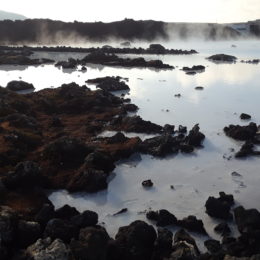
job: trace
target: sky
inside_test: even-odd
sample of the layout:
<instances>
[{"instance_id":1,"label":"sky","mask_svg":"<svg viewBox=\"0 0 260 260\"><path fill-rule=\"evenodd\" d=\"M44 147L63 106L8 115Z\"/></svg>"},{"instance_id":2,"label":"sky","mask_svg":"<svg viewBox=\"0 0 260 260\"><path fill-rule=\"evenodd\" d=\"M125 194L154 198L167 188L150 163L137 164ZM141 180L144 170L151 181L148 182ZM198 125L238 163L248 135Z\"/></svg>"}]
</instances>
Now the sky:
<instances>
[{"instance_id":1,"label":"sky","mask_svg":"<svg viewBox=\"0 0 260 260\"><path fill-rule=\"evenodd\" d=\"M54 20L91 22L98 21L108 22L121 20L127 18L132 18L136 20L145 20L149 19L172 22L215 22L219 23L238 22L244 22L250 20L260 19L260 0L159 0L131 0L127 1L123 0L1 0L0 10L18 13L24 15L29 18L49 18Z\"/></svg>"}]
</instances>

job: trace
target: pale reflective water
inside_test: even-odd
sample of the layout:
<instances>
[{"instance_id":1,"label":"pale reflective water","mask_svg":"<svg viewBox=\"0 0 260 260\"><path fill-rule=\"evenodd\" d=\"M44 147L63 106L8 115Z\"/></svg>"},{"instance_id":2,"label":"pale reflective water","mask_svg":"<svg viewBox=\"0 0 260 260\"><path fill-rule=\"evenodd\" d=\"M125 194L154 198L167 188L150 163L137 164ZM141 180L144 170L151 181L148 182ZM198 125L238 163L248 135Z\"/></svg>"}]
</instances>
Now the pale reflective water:
<instances>
[{"instance_id":1,"label":"pale reflective water","mask_svg":"<svg viewBox=\"0 0 260 260\"><path fill-rule=\"evenodd\" d=\"M200 54L189 56L146 56L147 59L162 58L164 62L176 66L175 70L160 71L149 69L130 69L89 65L85 74L79 71L61 70L51 65L32 67L26 67L0 66L0 85L5 86L9 81L20 79L33 83L37 90L49 87L57 87L64 83L68 83L74 81L83 85L87 79L103 76L120 76L129 78L129 85L131 89L127 96L140 108L137 114L146 119L162 125L167 123L178 125L185 125L191 128L194 124L199 123L202 131L206 136L203 149L196 150L194 154L171 156L164 159L158 159L143 155L135 155L132 160L119 162L110 180L108 190L94 194L69 194L65 191L59 191L52 193L49 197L56 207L68 204L75 206L81 211L88 209L96 211L110 234L114 235L119 227L137 219L146 219L143 211L150 208L156 210L163 208L167 209L180 218L193 214L202 219L210 236L217 237L212 228L217 221L210 218L206 215L204 205L209 195L216 196L220 190L234 194L237 205L241 204L248 208L254 207L260 209L260 177L259 157L242 160L233 159L229 160L222 158L233 154L232 149L238 150L240 143L225 136L223 132L223 127L230 124L249 124L238 119L241 112L252 114L252 121L260 124L260 64L256 65L241 63L241 59L260 58L260 41L250 41L246 42L232 42L182 43L166 43L166 47L189 49L193 48L199 50ZM234 64L214 64L204 58L215 53L231 54L238 57L238 62ZM190 76L179 70L184 66L201 65L207 66L205 72ZM151 190L143 189L141 182L146 179L152 179L154 186ZM64 54L52 54L44 53L46 58L65 59ZM128 208L128 212L118 216L111 215L123 208ZM230 175L234 170L243 176L237 179ZM65 56L79 58L85 54L65 54ZM200 91L193 89L197 86L203 86L204 90ZM231 48L232 44L236 44L237 48ZM174 94L182 94L179 99ZM44 56L40 53L35 55ZM112 133L103 133L107 135Z\"/></svg>"}]
</instances>

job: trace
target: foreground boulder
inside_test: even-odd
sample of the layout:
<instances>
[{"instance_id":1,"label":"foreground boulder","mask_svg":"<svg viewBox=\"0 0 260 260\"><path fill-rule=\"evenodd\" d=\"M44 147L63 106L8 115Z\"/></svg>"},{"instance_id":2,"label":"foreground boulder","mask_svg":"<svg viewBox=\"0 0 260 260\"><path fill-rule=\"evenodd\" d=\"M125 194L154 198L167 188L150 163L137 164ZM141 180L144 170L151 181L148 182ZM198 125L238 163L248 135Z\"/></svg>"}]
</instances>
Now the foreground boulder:
<instances>
[{"instance_id":1,"label":"foreground boulder","mask_svg":"<svg viewBox=\"0 0 260 260\"><path fill-rule=\"evenodd\" d=\"M228 219L232 217L231 213L230 212L231 207L234 203L233 195L227 195L223 192L221 192L219 193L220 197L219 198L209 197L205 205L206 209L206 213L212 217L214 217L224 219Z\"/></svg>"},{"instance_id":2,"label":"foreground boulder","mask_svg":"<svg viewBox=\"0 0 260 260\"><path fill-rule=\"evenodd\" d=\"M118 232L115 238L117 243L123 250L122 259L141 260L147 260L151 258L153 247L157 236L155 231L153 227L149 225L142 221L135 221L128 226L120 227Z\"/></svg>"},{"instance_id":3,"label":"foreground boulder","mask_svg":"<svg viewBox=\"0 0 260 260\"><path fill-rule=\"evenodd\" d=\"M23 220L20 220L17 227L17 241L20 247L25 248L34 243L35 243L38 238L41 237L42 233L40 224L36 222L27 221Z\"/></svg>"},{"instance_id":4,"label":"foreground boulder","mask_svg":"<svg viewBox=\"0 0 260 260\"><path fill-rule=\"evenodd\" d=\"M101 227L86 227L88 228L81 229L78 240L72 240L70 244L70 247L72 252L75 259L86 260L90 259L97 260L106 260L108 245L110 238L105 229Z\"/></svg>"},{"instance_id":5,"label":"foreground boulder","mask_svg":"<svg viewBox=\"0 0 260 260\"><path fill-rule=\"evenodd\" d=\"M44 233L44 237L49 237L54 240L58 238L67 243L70 242L71 239L76 237L78 233L78 231L75 225L73 225L70 223L60 219L53 219L49 220L45 228Z\"/></svg>"},{"instance_id":6,"label":"foreground boulder","mask_svg":"<svg viewBox=\"0 0 260 260\"><path fill-rule=\"evenodd\" d=\"M242 233L250 233L254 232L258 230L260 233L260 214L258 210L256 209L249 209L247 210L245 209L241 206L240 206L236 208L235 207L234 212L235 220L239 231Z\"/></svg>"},{"instance_id":7,"label":"foreground boulder","mask_svg":"<svg viewBox=\"0 0 260 260\"><path fill-rule=\"evenodd\" d=\"M172 252L173 234L171 231L165 228L158 228L158 231L157 229L158 236L155 242L154 247L154 251L152 257L152 259L161 260L165 259L169 257L171 252Z\"/></svg>"},{"instance_id":8,"label":"foreground boulder","mask_svg":"<svg viewBox=\"0 0 260 260\"><path fill-rule=\"evenodd\" d=\"M12 91L18 91L29 90L33 90L36 88L33 85L33 84L28 83L24 81L12 81L7 84L6 88Z\"/></svg>"},{"instance_id":9,"label":"foreground boulder","mask_svg":"<svg viewBox=\"0 0 260 260\"><path fill-rule=\"evenodd\" d=\"M173 250L169 258L169 260L182 259L196 259L199 255L200 253L195 241L195 239L190 236L183 228L175 233L174 239Z\"/></svg>"}]
</instances>

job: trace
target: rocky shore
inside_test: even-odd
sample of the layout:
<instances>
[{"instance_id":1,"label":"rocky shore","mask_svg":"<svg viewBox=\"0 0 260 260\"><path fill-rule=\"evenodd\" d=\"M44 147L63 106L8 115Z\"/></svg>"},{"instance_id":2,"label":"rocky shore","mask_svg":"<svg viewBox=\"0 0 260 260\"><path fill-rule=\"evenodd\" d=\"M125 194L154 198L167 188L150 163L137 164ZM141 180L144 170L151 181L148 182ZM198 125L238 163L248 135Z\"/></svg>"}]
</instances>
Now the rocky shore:
<instances>
[{"instance_id":1,"label":"rocky shore","mask_svg":"<svg viewBox=\"0 0 260 260\"><path fill-rule=\"evenodd\" d=\"M114 54L138 54L167 55L187 55L199 53L195 50L169 49L166 48L160 44L152 44L147 48L132 48L128 47L120 48L114 47L107 45L102 46L104 47L95 47L85 48L69 47L63 46L51 47L47 46L39 47L32 47L28 46L24 47L20 47L0 46L0 51L22 51L24 50L32 52L68 52L89 53L99 51L103 51L107 53Z\"/></svg>"},{"instance_id":2,"label":"rocky shore","mask_svg":"<svg viewBox=\"0 0 260 260\"><path fill-rule=\"evenodd\" d=\"M165 64L160 60L146 60L142 57L130 58L122 58L118 56L113 53L108 53L102 49L95 51L91 52L82 59L78 59L70 58L68 60L55 62L54 60L47 59L43 58L37 59L31 58L32 52L27 50L11 51L6 52L4 51L0 51L0 65L27 65L25 66L35 65L33 66L44 64L55 64L56 67L60 67L64 69L76 69L78 65L82 65L82 71L86 71L88 69L84 66L88 63L105 65L106 66L117 66L131 68L143 68L166 69L174 69L172 65Z\"/></svg>"},{"instance_id":3,"label":"rocky shore","mask_svg":"<svg viewBox=\"0 0 260 260\"><path fill-rule=\"evenodd\" d=\"M260 213L255 209L245 209L241 206L237 207L232 195L220 191L219 198L209 197L205 204L205 211L210 217L220 219L221 223L214 228L223 237L221 242L209 237L202 221L195 216L190 216L180 219L166 209L150 210L145 212L148 223L138 220L119 228L115 238L111 238L99 221L98 214L90 209L80 213L77 209L66 205L56 210L46 195L46 189L65 189L71 192L94 192L108 188L108 176L115 168L116 162L137 152L159 157L179 153L192 153L198 148L202 148L205 135L201 132L198 123L189 132L186 127L169 125L161 126L136 116L129 116L128 112L137 111L138 107L130 103L130 100L114 96L109 91L128 89L127 80L119 77L106 77L89 80L88 83L97 84L98 90L92 91L86 86L80 86L74 83L64 84L56 89L48 89L24 95L16 94L18 84L32 88L31 84L24 82L14 82L15 88L0 88L0 245L0 259L33 259L38 260L51 259L64 260L89 259L94 260L155 259L215 259L236 260L240 257L247 260L259 258ZM228 136L241 140L257 140L256 124L250 123L247 127L231 126L223 129ZM195 240L188 232L194 232L207 237L205 244L207 252L201 252ZM232 237L228 223L233 220L241 234L237 237ZM111 137L99 137L98 135L107 130L118 132ZM138 137L138 133L157 134L152 138L148 138L143 141ZM152 180L147 180L142 183L147 189L153 185ZM121 132L135 132L137 137L127 137ZM168 228L178 228L174 235ZM125 213L129 209L123 209L115 215Z\"/></svg>"}]
</instances>

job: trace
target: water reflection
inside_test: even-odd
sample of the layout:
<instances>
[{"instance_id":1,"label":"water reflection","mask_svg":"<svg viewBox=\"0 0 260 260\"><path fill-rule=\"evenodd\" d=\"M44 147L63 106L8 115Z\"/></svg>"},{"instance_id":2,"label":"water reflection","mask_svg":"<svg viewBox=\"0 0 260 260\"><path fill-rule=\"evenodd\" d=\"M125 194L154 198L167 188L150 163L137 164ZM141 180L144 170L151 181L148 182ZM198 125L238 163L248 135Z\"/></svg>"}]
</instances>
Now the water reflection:
<instances>
[{"instance_id":1,"label":"water reflection","mask_svg":"<svg viewBox=\"0 0 260 260\"><path fill-rule=\"evenodd\" d=\"M259 207L259 158L252 158L244 160L226 159L234 153L232 149L237 150L241 143L226 137L223 132L223 127L230 124L249 124L240 120L239 115L243 112L250 114L253 121L259 124L260 116L258 112L260 108L259 99L260 92L259 83L259 65L255 65L243 63L229 64L215 64L204 59L212 54L223 53L234 55L241 59L257 58L260 48L259 42L251 42L235 42L238 48L231 48L231 42L194 44L193 49L199 48L200 54L189 56L160 56L164 62L181 68L185 66L191 67L197 64L206 66L205 72L190 77L177 68L171 71L157 71L148 69L109 67L88 64L86 74L76 70L69 73L65 73L52 65L46 65L38 67L28 67L21 70L12 70L8 67L4 70L0 68L0 85L5 86L8 82L20 78L34 84L37 90L52 86L57 87L64 83L75 82L83 86L86 80L106 76L119 76L129 78L130 93L129 98L140 108L137 114L146 119L162 125L167 123L177 125L185 125L190 129L194 124L199 123L202 131L206 136L203 149L196 150L195 154L190 156L180 154L160 160L150 156L142 155L138 158L120 162L116 168L107 190L96 194L69 194L65 191L54 192L49 196L57 208L67 203L75 206L81 211L88 209L94 210L99 214L101 222L105 222L109 232L113 235L119 227L137 219L145 219L145 215L140 213L150 208L155 209L165 208L171 211L179 218L192 214L202 219L206 225L207 230L212 237L217 237L211 229L215 222L205 214L204 204L209 195L217 196L218 192L223 190L228 193L234 193L236 201L247 207ZM154 182L155 188L148 191L144 189L141 184L144 179L150 179ZM168 43L168 47L185 49L189 43ZM234 171L241 173L244 178L239 182L235 181L230 174ZM128 212L115 218L112 214L127 206ZM63 54L55 54L55 59L66 59ZM195 90L195 86L204 86L202 91ZM75 58L85 54L66 55ZM178 93L182 94L180 98L174 97ZM156 59L148 54L146 58ZM89 85L93 90L96 86ZM52 53L48 58L54 58ZM103 137L109 134L103 132ZM135 133L128 136L136 136Z\"/></svg>"}]
</instances>

